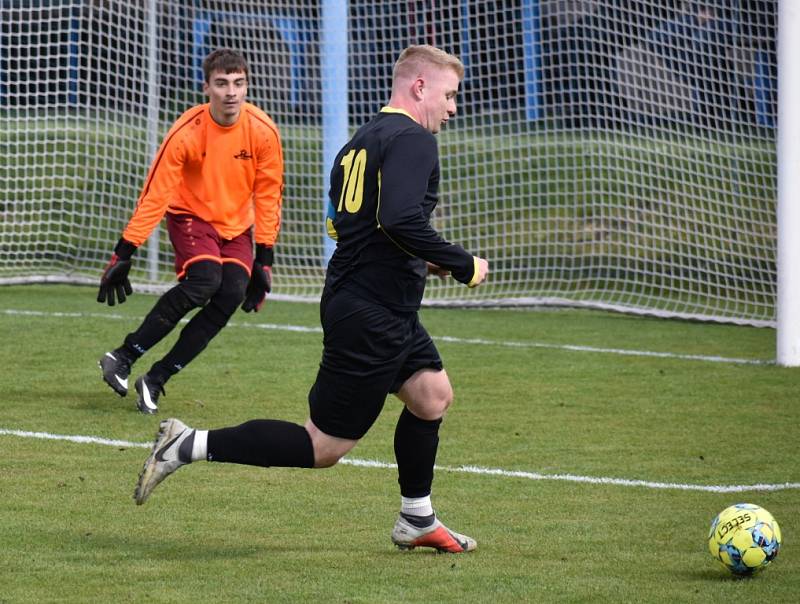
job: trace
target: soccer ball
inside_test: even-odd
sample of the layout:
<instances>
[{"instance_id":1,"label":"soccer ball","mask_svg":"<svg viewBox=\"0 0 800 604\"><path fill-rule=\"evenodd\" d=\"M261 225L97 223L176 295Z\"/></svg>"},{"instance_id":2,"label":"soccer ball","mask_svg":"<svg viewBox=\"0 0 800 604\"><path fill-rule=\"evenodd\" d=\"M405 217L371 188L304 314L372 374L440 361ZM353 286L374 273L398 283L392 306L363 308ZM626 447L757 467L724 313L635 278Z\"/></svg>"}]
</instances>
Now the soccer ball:
<instances>
[{"instance_id":1,"label":"soccer ball","mask_svg":"<svg viewBox=\"0 0 800 604\"><path fill-rule=\"evenodd\" d=\"M726 508L712 522L708 537L708 545L711 555L732 572L737 575L750 575L764 568L778 555L782 539L780 527L771 514L762 507L747 503L739 503Z\"/></svg>"}]
</instances>

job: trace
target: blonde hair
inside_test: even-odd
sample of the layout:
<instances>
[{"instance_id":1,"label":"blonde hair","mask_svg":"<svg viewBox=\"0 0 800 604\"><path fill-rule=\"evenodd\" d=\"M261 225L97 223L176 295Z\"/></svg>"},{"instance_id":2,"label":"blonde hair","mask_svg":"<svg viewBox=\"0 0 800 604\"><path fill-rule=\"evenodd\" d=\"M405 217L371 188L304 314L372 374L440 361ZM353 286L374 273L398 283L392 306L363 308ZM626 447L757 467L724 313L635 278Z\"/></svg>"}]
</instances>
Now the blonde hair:
<instances>
[{"instance_id":1,"label":"blonde hair","mask_svg":"<svg viewBox=\"0 0 800 604\"><path fill-rule=\"evenodd\" d=\"M441 68L450 68L458 75L459 80L463 79L464 73L464 66L459 58L439 48L429 45L413 45L406 48L400 55L395 63L393 71L393 82L400 78L415 78L421 73L423 66L430 65Z\"/></svg>"}]
</instances>

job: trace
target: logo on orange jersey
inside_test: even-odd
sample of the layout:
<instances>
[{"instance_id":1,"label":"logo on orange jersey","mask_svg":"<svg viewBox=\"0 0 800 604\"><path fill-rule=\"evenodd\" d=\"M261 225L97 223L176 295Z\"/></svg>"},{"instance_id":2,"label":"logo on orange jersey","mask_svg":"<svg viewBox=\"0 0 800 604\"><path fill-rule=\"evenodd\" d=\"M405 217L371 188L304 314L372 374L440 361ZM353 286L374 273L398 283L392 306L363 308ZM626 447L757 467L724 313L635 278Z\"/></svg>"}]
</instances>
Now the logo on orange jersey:
<instances>
[{"instance_id":1,"label":"logo on orange jersey","mask_svg":"<svg viewBox=\"0 0 800 604\"><path fill-rule=\"evenodd\" d=\"M246 160L252 159L252 155L245 150L246 149L241 149L239 153L238 154L233 156L235 159L239 159Z\"/></svg>"}]
</instances>

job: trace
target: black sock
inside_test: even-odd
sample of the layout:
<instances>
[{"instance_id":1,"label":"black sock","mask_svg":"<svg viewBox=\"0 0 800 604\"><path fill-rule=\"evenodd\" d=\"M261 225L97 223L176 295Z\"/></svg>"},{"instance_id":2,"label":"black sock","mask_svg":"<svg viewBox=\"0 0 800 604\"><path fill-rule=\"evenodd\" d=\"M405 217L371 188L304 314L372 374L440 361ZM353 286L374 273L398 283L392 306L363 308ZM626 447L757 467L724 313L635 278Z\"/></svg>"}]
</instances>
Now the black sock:
<instances>
[{"instance_id":1,"label":"black sock","mask_svg":"<svg viewBox=\"0 0 800 604\"><path fill-rule=\"evenodd\" d=\"M244 298L246 288L250 278L242 267L232 264L222 267L222 282L219 289L206 304L201 308L181 331L179 338L167 354L153 365L148 373L154 380L163 384L171 377L180 371L202 352L213 338L223 329Z\"/></svg>"},{"instance_id":2,"label":"black sock","mask_svg":"<svg viewBox=\"0 0 800 604\"><path fill-rule=\"evenodd\" d=\"M208 461L235 463L265 467L293 467L312 468L314 464L314 453L310 436L304 427L294 423L278 420L252 420L238 426L208 431Z\"/></svg>"},{"instance_id":3,"label":"black sock","mask_svg":"<svg viewBox=\"0 0 800 604\"><path fill-rule=\"evenodd\" d=\"M172 330L181 318L198 305L190 300L178 285L164 294L156 303L137 330L127 335L122 348L126 349L126 356L134 360L138 358L172 331Z\"/></svg>"},{"instance_id":4,"label":"black sock","mask_svg":"<svg viewBox=\"0 0 800 604\"><path fill-rule=\"evenodd\" d=\"M112 354L127 361L132 366L141 355L138 351L124 343L122 346L113 350Z\"/></svg>"},{"instance_id":5,"label":"black sock","mask_svg":"<svg viewBox=\"0 0 800 604\"><path fill-rule=\"evenodd\" d=\"M441 418L436 420L424 420L417 417L404 407L397 424L394 439L394 447L398 470L401 495L405 497L424 497L430 495L433 481L433 470L439 441L438 434Z\"/></svg>"}]
</instances>

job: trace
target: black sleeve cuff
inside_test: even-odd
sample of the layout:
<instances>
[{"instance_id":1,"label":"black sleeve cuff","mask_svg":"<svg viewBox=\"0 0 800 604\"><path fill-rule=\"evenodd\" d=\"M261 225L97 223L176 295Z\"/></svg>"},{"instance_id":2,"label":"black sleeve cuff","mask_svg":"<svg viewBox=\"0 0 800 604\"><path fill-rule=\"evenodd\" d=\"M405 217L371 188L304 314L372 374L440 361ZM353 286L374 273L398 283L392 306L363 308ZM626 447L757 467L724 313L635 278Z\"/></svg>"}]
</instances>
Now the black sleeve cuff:
<instances>
[{"instance_id":1,"label":"black sleeve cuff","mask_svg":"<svg viewBox=\"0 0 800 604\"><path fill-rule=\"evenodd\" d=\"M113 252L122 260L129 260L137 248L134 244L122 238L121 237L116 246Z\"/></svg>"},{"instance_id":2,"label":"black sleeve cuff","mask_svg":"<svg viewBox=\"0 0 800 604\"><path fill-rule=\"evenodd\" d=\"M263 265L272 267L274 260L274 255L273 248L268 246L264 244L256 244L256 255L255 257L256 261Z\"/></svg>"}]
</instances>

